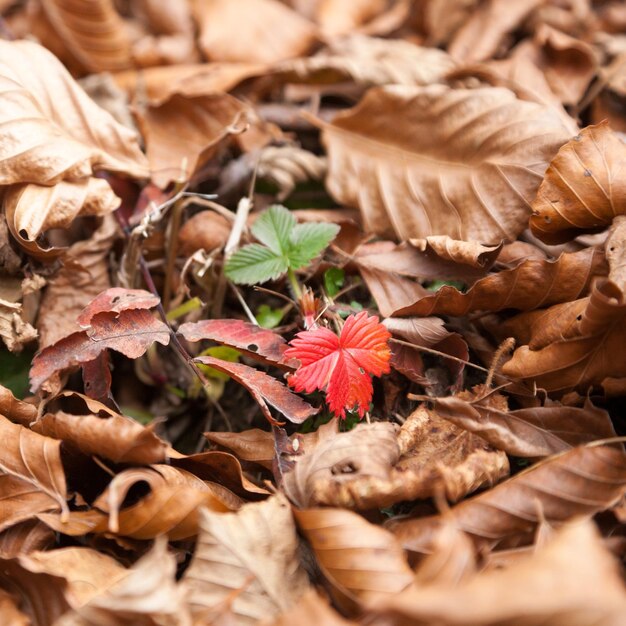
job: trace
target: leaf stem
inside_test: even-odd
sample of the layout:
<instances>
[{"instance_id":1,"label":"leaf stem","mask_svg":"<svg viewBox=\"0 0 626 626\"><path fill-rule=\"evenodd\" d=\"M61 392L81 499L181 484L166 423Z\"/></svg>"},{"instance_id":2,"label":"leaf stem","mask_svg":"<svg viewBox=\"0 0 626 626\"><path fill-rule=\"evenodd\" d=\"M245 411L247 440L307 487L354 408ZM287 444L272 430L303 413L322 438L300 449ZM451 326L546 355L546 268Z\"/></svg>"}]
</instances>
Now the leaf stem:
<instances>
[{"instance_id":1,"label":"leaf stem","mask_svg":"<svg viewBox=\"0 0 626 626\"><path fill-rule=\"evenodd\" d=\"M287 271L287 275L295 298L299 301L302 296L302 290L295 273L293 268L289 267Z\"/></svg>"}]
</instances>

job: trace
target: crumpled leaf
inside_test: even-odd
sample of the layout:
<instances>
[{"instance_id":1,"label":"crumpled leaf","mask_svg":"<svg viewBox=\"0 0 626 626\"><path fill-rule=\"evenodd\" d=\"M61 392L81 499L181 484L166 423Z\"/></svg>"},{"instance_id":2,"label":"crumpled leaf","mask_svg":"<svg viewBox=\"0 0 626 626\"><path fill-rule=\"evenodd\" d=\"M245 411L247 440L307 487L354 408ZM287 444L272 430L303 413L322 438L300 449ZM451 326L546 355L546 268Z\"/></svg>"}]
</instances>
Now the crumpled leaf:
<instances>
[{"instance_id":1,"label":"crumpled leaf","mask_svg":"<svg viewBox=\"0 0 626 626\"><path fill-rule=\"evenodd\" d=\"M56 621L54 626L101 626L105 624L113 626L135 626L139 624L147 626L191 626L192 622L182 588L176 584L176 560L167 548L167 541L160 538L149 553L144 556L128 571L128 575L101 593L93 597L85 604L75 608Z\"/></svg>"},{"instance_id":2,"label":"crumpled leaf","mask_svg":"<svg viewBox=\"0 0 626 626\"><path fill-rule=\"evenodd\" d=\"M283 362L283 358L287 345L283 337L277 333L248 322L234 319L209 319L196 322L189 322L182 324L177 331L188 341L194 342L206 339L234 348L244 353L250 358L279 367L287 367L288 363ZM295 367L297 363L290 364Z\"/></svg>"},{"instance_id":3,"label":"crumpled leaf","mask_svg":"<svg viewBox=\"0 0 626 626\"><path fill-rule=\"evenodd\" d=\"M530 223L533 234L546 243L555 244L567 241L582 233L596 231L610 224L614 217L626 212L623 170L626 157L626 146L613 132L605 121L596 125L588 126L561 148L550 164L532 205L533 213Z\"/></svg>"},{"instance_id":4,"label":"crumpled leaf","mask_svg":"<svg viewBox=\"0 0 626 626\"><path fill-rule=\"evenodd\" d=\"M231 608L237 625L257 623L261 619L275 617L293 606L309 588L308 578L298 558L298 545L296 532L289 505L283 496L276 495L264 502L248 504L233 514L215 514L205 509L200 512L201 530L193 559L182 580L182 587L187 591L192 614L197 618L232 598Z\"/></svg>"},{"instance_id":5,"label":"crumpled leaf","mask_svg":"<svg viewBox=\"0 0 626 626\"><path fill-rule=\"evenodd\" d=\"M501 88L453 89L439 84L426 87L391 86L371 89L357 107L337 115L330 124L318 122L329 157L328 190L340 203L360 208L366 230L381 234L395 233L399 239L422 238L432 235L447 235L454 239L469 239L488 244L499 244L502 239L514 240L527 224L530 204L549 161L569 135L558 115L544 106L518 100L512 92Z\"/></svg>"},{"instance_id":6,"label":"crumpled leaf","mask_svg":"<svg viewBox=\"0 0 626 626\"><path fill-rule=\"evenodd\" d=\"M66 521L53 514L39 514L38 518L58 532L72 536L79 536L88 533L109 533L137 539L152 539L165 533L172 541L194 537L198 531L198 509L203 506L222 513L239 508L240 500L226 488L200 479L186 471L166 465L155 465L150 468L128 469L117 475L102 494L94 501L92 509L85 511L72 511ZM151 489L149 494L130 506L123 508L124 500L132 486L144 481Z\"/></svg>"},{"instance_id":7,"label":"crumpled leaf","mask_svg":"<svg viewBox=\"0 0 626 626\"><path fill-rule=\"evenodd\" d=\"M593 523L579 521L558 530L546 544L538 547L533 553L516 561L508 568L479 572L456 585L446 584L415 585L394 596L381 597L370 600L368 608L384 623L424 625L433 623L460 626L473 626L477 624L524 624L530 626L559 626L565 623L572 626L587 626L592 623L616 626L622 621L626 605L626 594L616 560L605 548Z\"/></svg>"},{"instance_id":8,"label":"crumpled leaf","mask_svg":"<svg viewBox=\"0 0 626 626\"><path fill-rule=\"evenodd\" d=\"M19 352L37 337L37 331L26 318L22 299L28 294L38 291L46 283L39 278L20 280L16 278L3 277L0 286L0 338L11 352Z\"/></svg>"},{"instance_id":9,"label":"crumpled leaf","mask_svg":"<svg viewBox=\"0 0 626 626\"><path fill-rule=\"evenodd\" d=\"M269 411L268 404L276 409L290 421L294 423L301 423L319 411L301 398L290 391L283 383L261 371L240 363L234 363L208 356L204 356L195 358L195 361L214 368L229 375L248 390L259 405L264 415L271 424L277 423Z\"/></svg>"},{"instance_id":10,"label":"crumpled leaf","mask_svg":"<svg viewBox=\"0 0 626 626\"><path fill-rule=\"evenodd\" d=\"M54 544L55 540L55 533L43 523L36 519L19 523L0 533L0 558L5 559L9 559L38 550L46 550Z\"/></svg>"},{"instance_id":11,"label":"crumpled leaf","mask_svg":"<svg viewBox=\"0 0 626 626\"><path fill-rule=\"evenodd\" d=\"M456 67L455 61L443 51L435 48L420 47L408 41L370 37L358 34L352 34L342 38L330 41L328 47L313 56L290 60L278 65L272 74L283 80L290 82L310 82L314 84L328 84L339 83L349 80L366 87L390 84L425 85L444 82L445 75Z\"/></svg>"},{"instance_id":12,"label":"crumpled leaf","mask_svg":"<svg viewBox=\"0 0 626 626\"><path fill-rule=\"evenodd\" d=\"M216 153L221 142L229 136L246 130L248 106L226 93L218 93L192 97L176 94L171 95L167 100L149 105L143 109L136 109L135 114L146 143L147 156L150 164L152 182L164 189L170 182L185 183Z\"/></svg>"},{"instance_id":13,"label":"crumpled leaf","mask_svg":"<svg viewBox=\"0 0 626 626\"><path fill-rule=\"evenodd\" d=\"M465 294L453 287L445 285L438 290L436 294L423 297L413 304L395 311L393 315L404 316L415 316L446 315L463 316L475 311L497 311L509 309L530 310L559 303L569 302L589 293L593 279L606 273L607 265L604 252L597 248L586 248L577 252L563 253L554 261L533 259L529 259L509 270L505 270L478 280Z\"/></svg>"},{"instance_id":14,"label":"crumpled leaf","mask_svg":"<svg viewBox=\"0 0 626 626\"><path fill-rule=\"evenodd\" d=\"M20 424L27 427L37 418L38 412L36 406L27 402L17 399L10 390L0 384L0 414L6 417L13 422Z\"/></svg>"},{"instance_id":15,"label":"crumpled leaf","mask_svg":"<svg viewBox=\"0 0 626 626\"><path fill-rule=\"evenodd\" d=\"M384 326L378 322L378 317L369 315L364 311L354 316L350 316L346 320L339 337L326 328L316 328L301 332L292 340L290 348L283 353L285 357L298 359L301 365L289 379L289 383L296 391L310 393L317 389L325 389L330 410L340 417L345 417L346 410L357 409L361 418L368 409L373 393L371 375L379 376L390 371L389 364L391 354L388 344L390 334Z\"/></svg>"},{"instance_id":16,"label":"crumpled leaf","mask_svg":"<svg viewBox=\"0 0 626 626\"><path fill-rule=\"evenodd\" d=\"M123 20L116 10L113 0L88 0L77 5L67 0L41 0L46 15L66 46L89 72L117 71L131 66L131 52L130 39Z\"/></svg>"},{"instance_id":17,"label":"crumpled leaf","mask_svg":"<svg viewBox=\"0 0 626 626\"><path fill-rule=\"evenodd\" d=\"M199 46L210 61L246 62L255 63L272 63L305 54L315 41L316 29L311 23L277 0L207 0L193 3L193 9L200 28ZM267 24L272 24L272 29L267 28Z\"/></svg>"},{"instance_id":18,"label":"crumpled leaf","mask_svg":"<svg viewBox=\"0 0 626 626\"><path fill-rule=\"evenodd\" d=\"M407 563L403 550L392 534L380 527L369 523L359 515L350 511L333 508L314 508L293 511L299 530L311 545L318 564L323 574L330 584L334 599L342 609L354 613L357 606L369 596L392 596L407 587L413 579L413 574Z\"/></svg>"},{"instance_id":19,"label":"crumpled leaf","mask_svg":"<svg viewBox=\"0 0 626 626\"><path fill-rule=\"evenodd\" d=\"M515 351L512 358L503 366L502 371L506 376L531 380L548 391L562 393L575 389L585 392L591 385L599 384L606 378L618 378L626 376L626 367L622 359L612 357L613 353L619 355L626 345L626 328L624 321L626 306L622 296L617 297L610 283L598 282L589 297L562 304L555 305L547 310L534 313L531 319L526 316L519 316L509 321L508 328L516 336L520 327L520 343L524 344Z\"/></svg>"},{"instance_id":20,"label":"crumpled leaf","mask_svg":"<svg viewBox=\"0 0 626 626\"><path fill-rule=\"evenodd\" d=\"M464 429L479 435L496 448L512 456L536 458L549 456L598 439L608 439L616 436L609 414L604 410L594 406L588 397L583 408L565 406L558 403L552 403L539 407L508 411L505 399L500 396L501 402L496 401L489 395L469 399L460 395L432 399L437 414Z\"/></svg>"},{"instance_id":21,"label":"crumpled leaf","mask_svg":"<svg viewBox=\"0 0 626 626\"><path fill-rule=\"evenodd\" d=\"M63 396L75 400L82 399L85 405L84 413L71 413L60 410L45 413L32 425L32 429L40 434L64 441L87 455L93 455L107 459L117 463L144 464L165 462L168 445L154 433L154 423L146 427L130 418L115 412L99 402L80 395L67 392Z\"/></svg>"},{"instance_id":22,"label":"crumpled leaf","mask_svg":"<svg viewBox=\"0 0 626 626\"><path fill-rule=\"evenodd\" d=\"M480 269L487 270L493 265L503 247L503 242L496 246L484 246L474 241L460 241L452 239L447 236L431 236L424 239L412 239L410 243L420 251L432 250L439 257L450 262L464 264Z\"/></svg>"},{"instance_id":23,"label":"crumpled leaf","mask_svg":"<svg viewBox=\"0 0 626 626\"><path fill-rule=\"evenodd\" d=\"M0 617L3 623L10 624L13 626L30 626L31 622L26 614L19 610L15 597L13 596L3 589L0 589Z\"/></svg>"},{"instance_id":24,"label":"crumpled leaf","mask_svg":"<svg viewBox=\"0 0 626 626\"><path fill-rule=\"evenodd\" d=\"M446 513L446 523L452 523L469 534L476 542L494 546L508 538L528 538L541 521L556 525L577 517L589 517L619 501L626 491L626 454L618 447L592 444L579 447L549 458L516 475L492 489L460 503ZM440 516L391 520L388 525L405 547L417 551L428 551L433 535L443 522Z\"/></svg>"}]
</instances>

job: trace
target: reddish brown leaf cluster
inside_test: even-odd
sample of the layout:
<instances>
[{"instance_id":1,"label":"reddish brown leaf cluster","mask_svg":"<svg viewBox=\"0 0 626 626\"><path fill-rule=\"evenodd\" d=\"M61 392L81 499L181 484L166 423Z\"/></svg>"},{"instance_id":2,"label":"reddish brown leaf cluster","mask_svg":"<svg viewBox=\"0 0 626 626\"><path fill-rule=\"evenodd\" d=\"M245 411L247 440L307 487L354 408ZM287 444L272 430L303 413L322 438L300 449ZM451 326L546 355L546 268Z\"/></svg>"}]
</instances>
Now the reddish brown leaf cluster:
<instances>
[{"instance_id":1,"label":"reddish brown leaf cluster","mask_svg":"<svg viewBox=\"0 0 626 626\"><path fill-rule=\"evenodd\" d=\"M137 0L0 0L0 482L0 626L335 626L621 625L625 622L626 370L626 7L614 0Z\"/></svg>"}]
</instances>

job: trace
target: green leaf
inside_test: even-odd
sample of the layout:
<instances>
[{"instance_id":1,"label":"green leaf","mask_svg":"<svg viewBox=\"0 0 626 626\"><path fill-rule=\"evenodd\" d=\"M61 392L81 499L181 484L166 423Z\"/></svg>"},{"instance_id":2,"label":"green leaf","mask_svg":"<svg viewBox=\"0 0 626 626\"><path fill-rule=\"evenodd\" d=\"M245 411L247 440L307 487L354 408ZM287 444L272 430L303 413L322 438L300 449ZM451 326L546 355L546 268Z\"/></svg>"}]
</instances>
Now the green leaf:
<instances>
[{"instance_id":1,"label":"green leaf","mask_svg":"<svg viewBox=\"0 0 626 626\"><path fill-rule=\"evenodd\" d=\"M340 291L344 284L345 280L345 274L344 269L333 267L325 271L324 276L324 284L326 293L332 298Z\"/></svg>"},{"instance_id":2,"label":"green leaf","mask_svg":"<svg viewBox=\"0 0 626 626\"><path fill-rule=\"evenodd\" d=\"M290 245L290 236L296 224L296 218L285 208L279 205L273 205L258 217L251 228L252 233L258 240L269 248L277 255L282 256L286 255Z\"/></svg>"},{"instance_id":3,"label":"green leaf","mask_svg":"<svg viewBox=\"0 0 626 626\"><path fill-rule=\"evenodd\" d=\"M241 354L238 350L227 346L214 346L202 351L198 356L211 356L229 362L239 362ZM200 363L197 364L199 369L209 377L219 380L226 381L231 380L229 375L214 368Z\"/></svg>"},{"instance_id":4,"label":"green leaf","mask_svg":"<svg viewBox=\"0 0 626 626\"><path fill-rule=\"evenodd\" d=\"M335 224L319 223L307 223L296 225L293 229L291 235L291 243L288 254L290 266L294 269L299 269L307 265L326 248L339 232L339 226Z\"/></svg>"},{"instance_id":5,"label":"green leaf","mask_svg":"<svg viewBox=\"0 0 626 626\"><path fill-rule=\"evenodd\" d=\"M279 325L284 315L283 309L274 309L266 304L259 305L259 307L255 315L258 322L261 327L269 329L273 329Z\"/></svg>"},{"instance_id":6,"label":"green leaf","mask_svg":"<svg viewBox=\"0 0 626 626\"><path fill-rule=\"evenodd\" d=\"M288 270L288 262L286 258L278 255L269 248L258 244L249 244L237 251L227 260L224 270L227 277L235 283L251 285L278 278Z\"/></svg>"}]
</instances>

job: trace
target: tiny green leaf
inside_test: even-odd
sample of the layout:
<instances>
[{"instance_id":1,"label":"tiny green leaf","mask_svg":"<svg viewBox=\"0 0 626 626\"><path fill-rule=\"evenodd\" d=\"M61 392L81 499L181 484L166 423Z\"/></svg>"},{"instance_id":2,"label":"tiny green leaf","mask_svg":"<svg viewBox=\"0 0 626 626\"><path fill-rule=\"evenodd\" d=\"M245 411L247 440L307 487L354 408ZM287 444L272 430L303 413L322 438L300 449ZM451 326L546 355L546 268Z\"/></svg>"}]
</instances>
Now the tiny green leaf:
<instances>
[{"instance_id":1,"label":"tiny green leaf","mask_svg":"<svg viewBox=\"0 0 626 626\"><path fill-rule=\"evenodd\" d=\"M307 265L326 248L339 232L339 226L335 224L317 223L297 224L292 230L290 246L288 255L290 266L294 269L299 269Z\"/></svg>"},{"instance_id":2,"label":"tiny green leaf","mask_svg":"<svg viewBox=\"0 0 626 626\"><path fill-rule=\"evenodd\" d=\"M286 254L290 245L290 235L296 225L296 218L285 208L279 205L273 205L268 210L263 212L256 220L251 228L252 233L258 240L269 248L277 255L282 256Z\"/></svg>"},{"instance_id":3,"label":"tiny green leaf","mask_svg":"<svg viewBox=\"0 0 626 626\"><path fill-rule=\"evenodd\" d=\"M284 315L283 309L274 309L265 303L259 306L255 316L258 322L261 327L269 329L273 329L279 325Z\"/></svg>"},{"instance_id":4,"label":"tiny green leaf","mask_svg":"<svg viewBox=\"0 0 626 626\"><path fill-rule=\"evenodd\" d=\"M332 298L340 291L344 284L345 280L345 274L344 269L333 267L325 271L324 276L324 284L326 293Z\"/></svg>"},{"instance_id":5,"label":"tiny green leaf","mask_svg":"<svg viewBox=\"0 0 626 626\"><path fill-rule=\"evenodd\" d=\"M224 270L227 277L235 283L251 285L277 278L288 270L288 262L286 258L278 255L271 249L259 244L249 244L237 251L227 260Z\"/></svg>"}]
</instances>

